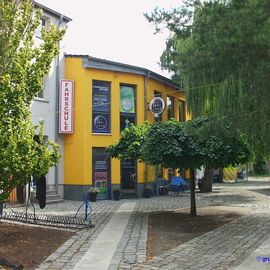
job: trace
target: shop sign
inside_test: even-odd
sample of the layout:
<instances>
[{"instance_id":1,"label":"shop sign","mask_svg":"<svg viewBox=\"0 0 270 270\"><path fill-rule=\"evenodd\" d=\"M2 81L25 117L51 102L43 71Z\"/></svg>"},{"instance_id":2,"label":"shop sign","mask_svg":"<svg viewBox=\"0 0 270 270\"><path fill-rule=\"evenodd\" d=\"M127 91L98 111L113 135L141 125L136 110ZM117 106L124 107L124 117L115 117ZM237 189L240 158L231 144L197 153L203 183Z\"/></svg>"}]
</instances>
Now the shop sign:
<instances>
[{"instance_id":1,"label":"shop sign","mask_svg":"<svg viewBox=\"0 0 270 270\"><path fill-rule=\"evenodd\" d=\"M150 111L154 114L157 115L161 114L164 110L165 108L165 104L164 100L160 97L156 97L152 99L149 106L150 107Z\"/></svg>"},{"instance_id":2,"label":"shop sign","mask_svg":"<svg viewBox=\"0 0 270 270\"><path fill-rule=\"evenodd\" d=\"M73 111L74 91L74 81L70 80L60 80L59 99L59 133L73 133Z\"/></svg>"}]
</instances>

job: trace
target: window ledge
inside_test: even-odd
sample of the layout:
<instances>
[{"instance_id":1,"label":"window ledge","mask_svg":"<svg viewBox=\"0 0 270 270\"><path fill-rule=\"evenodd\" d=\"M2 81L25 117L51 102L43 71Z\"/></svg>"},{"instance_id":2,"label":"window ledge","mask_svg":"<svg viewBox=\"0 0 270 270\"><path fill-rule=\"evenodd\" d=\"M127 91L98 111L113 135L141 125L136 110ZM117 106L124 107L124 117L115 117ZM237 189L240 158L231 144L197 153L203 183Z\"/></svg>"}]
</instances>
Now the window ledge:
<instances>
[{"instance_id":1,"label":"window ledge","mask_svg":"<svg viewBox=\"0 0 270 270\"><path fill-rule=\"evenodd\" d=\"M112 133L93 133L93 132L90 134L94 135L98 135L101 136L99 135L104 136L112 136Z\"/></svg>"},{"instance_id":2,"label":"window ledge","mask_svg":"<svg viewBox=\"0 0 270 270\"><path fill-rule=\"evenodd\" d=\"M42 98L40 98L36 97L32 100L40 102L49 103L49 101Z\"/></svg>"}]
</instances>

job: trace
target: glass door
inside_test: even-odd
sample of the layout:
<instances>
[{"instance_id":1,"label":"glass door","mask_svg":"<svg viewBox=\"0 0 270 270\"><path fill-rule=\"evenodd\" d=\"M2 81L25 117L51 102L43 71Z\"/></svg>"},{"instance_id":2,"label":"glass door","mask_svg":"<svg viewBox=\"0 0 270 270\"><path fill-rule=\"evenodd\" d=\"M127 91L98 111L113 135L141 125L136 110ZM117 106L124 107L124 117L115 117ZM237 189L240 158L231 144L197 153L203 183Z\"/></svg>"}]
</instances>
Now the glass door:
<instances>
[{"instance_id":1,"label":"glass door","mask_svg":"<svg viewBox=\"0 0 270 270\"><path fill-rule=\"evenodd\" d=\"M134 160L129 160L127 161L121 161L121 193L125 195L136 195L137 176L136 171L136 161Z\"/></svg>"}]
</instances>

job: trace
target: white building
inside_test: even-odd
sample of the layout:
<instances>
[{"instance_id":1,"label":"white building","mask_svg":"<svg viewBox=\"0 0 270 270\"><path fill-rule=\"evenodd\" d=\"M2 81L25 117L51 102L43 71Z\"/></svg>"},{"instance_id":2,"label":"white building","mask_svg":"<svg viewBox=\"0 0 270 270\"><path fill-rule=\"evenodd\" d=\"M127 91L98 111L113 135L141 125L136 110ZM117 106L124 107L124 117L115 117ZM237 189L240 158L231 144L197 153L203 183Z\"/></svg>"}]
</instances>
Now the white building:
<instances>
[{"instance_id":1,"label":"white building","mask_svg":"<svg viewBox=\"0 0 270 270\"><path fill-rule=\"evenodd\" d=\"M54 141L60 145L61 160L58 166L51 169L46 177L47 183L47 189L51 194L55 193L63 197L63 183L64 179L63 166L63 151L61 134L58 133L58 117L59 119L58 106L59 80L64 79L64 53L63 48L65 43L64 39L59 43L60 55L53 60L49 74L44 79L44 86L43 88L34 100L31 106L32 121L35 126L42 120L44 120L44 132L45 140L50 139ZM47 28L50 22L60 27L66 27L71 20L71 19L53 10L38 3L35 3L35 7L43 9L43 15L41 21L40 27L37 32L35 39L36 44L42 42L40 29L43 27Z\"/></svg>"}]
</instances>

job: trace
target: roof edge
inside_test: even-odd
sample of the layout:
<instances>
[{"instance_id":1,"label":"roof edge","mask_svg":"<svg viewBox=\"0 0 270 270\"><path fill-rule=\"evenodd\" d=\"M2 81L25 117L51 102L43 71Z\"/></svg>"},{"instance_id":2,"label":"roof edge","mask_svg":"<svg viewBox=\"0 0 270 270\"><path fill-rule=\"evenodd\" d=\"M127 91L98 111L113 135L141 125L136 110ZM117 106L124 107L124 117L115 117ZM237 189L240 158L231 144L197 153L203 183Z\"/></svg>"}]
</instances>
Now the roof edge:
<instances>
[{"instance_id":1,"label":"roof edge","mask_svg":"<svg viewBox=\"0 0 270 270\"><path fill-rule=\"evenodd\" d=\"M44 10L48 13L53 14L51 15L55 15L61 18L62 16L63 21L69 22L73 20L72 19L54 10L35 1L34 4L34 6L40 8Z\"/></svg>"},{"instance_id":2,"label":"roof edge","mask_svg":"<svg viewBox=\"0 0 270 270\"><path fill-rule=\"evenodd\" d=\"M170 79L159 74L148 69L132 65L122 63L104 59L98 58L93 57L88 55L81 55L65 54L65 57L76 58L82 58L83 60L83 67L86 68L91 68L116 71L130 73L140 75L157 80L165 84L176 88L180 91L183 91L177 83L175 83Z\"/></svg>"}]
</instances>

